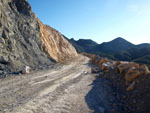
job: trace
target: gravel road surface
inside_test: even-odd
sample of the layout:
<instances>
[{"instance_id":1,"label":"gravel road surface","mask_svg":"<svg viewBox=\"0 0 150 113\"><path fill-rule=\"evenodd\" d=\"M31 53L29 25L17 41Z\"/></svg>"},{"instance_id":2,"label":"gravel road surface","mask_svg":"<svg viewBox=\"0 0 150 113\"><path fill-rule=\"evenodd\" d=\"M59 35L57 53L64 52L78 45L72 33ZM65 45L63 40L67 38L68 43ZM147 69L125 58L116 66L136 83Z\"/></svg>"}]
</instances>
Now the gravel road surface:
<instances>
[{"instance_id":1,"label":"gravel road surface","mask_svg":"<svg viewBox=\"0 0 150 113\"><path fill-rule=\"evenodd\" d=\"M91 74L91 69L92 65L90 63L88 58L80 55L75 61L67 65L65 65L56 69L50 69L46 71L43 71L32 74L17 76L13 76L3 79L0 80L0 113L110 113L108 112L113 113L113 110L118 109L116 108L112 108L109 101L115 101L115 99L112 95L111 92L111 88L107 87L107 92L104 88L104 85L102 79L97 81L95 76L98 76L95 74Z\"/></svg>"}]
</instances>

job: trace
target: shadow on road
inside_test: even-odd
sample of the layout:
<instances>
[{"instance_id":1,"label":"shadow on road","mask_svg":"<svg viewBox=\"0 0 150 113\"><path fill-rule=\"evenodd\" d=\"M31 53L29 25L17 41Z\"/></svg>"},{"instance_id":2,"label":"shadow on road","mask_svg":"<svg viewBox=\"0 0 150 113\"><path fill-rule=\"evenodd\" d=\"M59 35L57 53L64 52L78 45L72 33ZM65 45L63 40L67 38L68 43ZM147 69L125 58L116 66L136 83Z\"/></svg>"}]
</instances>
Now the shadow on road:
<instances>
[{"instance_id":1,"label":"shadow on road","mask_svg":"<svg viewBox=\"0 0 150 113\"><path fill-rule=\"evenodd\" d=\"M114 95L118 95L114 93L117 93L112 89L114 88L109 87L108 82L110 81L105 81L100 77L99 77L95 80L94 80L92 84L89 84L93 86L92 88L85 97L86 102L88 106L92 111L93 109L93 113L123 113L122 108L119 102L120 101L117 101Z\"/></svg>"}]
</instances>

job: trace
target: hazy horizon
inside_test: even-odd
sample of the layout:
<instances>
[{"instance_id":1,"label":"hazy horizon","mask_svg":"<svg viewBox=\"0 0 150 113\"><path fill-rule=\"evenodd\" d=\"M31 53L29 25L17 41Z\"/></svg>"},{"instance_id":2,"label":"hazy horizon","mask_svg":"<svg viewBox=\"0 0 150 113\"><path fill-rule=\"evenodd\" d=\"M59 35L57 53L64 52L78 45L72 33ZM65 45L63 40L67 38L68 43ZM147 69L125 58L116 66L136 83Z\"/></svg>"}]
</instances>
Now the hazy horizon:
<instances>
[{"instance_id":1,"label":"hazy horizon","mask_svg":"<svg viewBox=\"0 0 150 113\"><path fill-rule=\"evenodd\" d=\"M28 0L32 7L32 9L43 23L47 24L56 29L69 38L73 38L77 40L80 39L92 39L92 40L97 42L98 43L107 42L112 40L118 37L121 37L125 39L134 44L146 43L150 43L150 31L149 33L150 25L150 6L150 1L148 0L125 0L127 1L121 0L92 0L94 1L86 0L76 0L72 1L66 0L63 1L55 0L50 1L46 0L43 3L39 0L34 1L32 0Z\"/></svg>"}]
</instances>

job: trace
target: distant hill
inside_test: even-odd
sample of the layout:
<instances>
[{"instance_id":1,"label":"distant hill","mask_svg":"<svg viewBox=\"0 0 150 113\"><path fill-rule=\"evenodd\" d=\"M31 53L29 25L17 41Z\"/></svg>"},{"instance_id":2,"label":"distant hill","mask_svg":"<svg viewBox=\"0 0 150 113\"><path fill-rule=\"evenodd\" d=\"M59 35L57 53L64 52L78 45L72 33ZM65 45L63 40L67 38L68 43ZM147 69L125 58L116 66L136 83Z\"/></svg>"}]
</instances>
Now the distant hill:
<instances>
[{"instance_id":1,"label":"distant hill","mask_svg":"<svg viewBox=\"0 0 150 113\"><path fill-rule=\"evenodd\" d=\"M101 44L97 44L97 43L91 40L87 39L74 40L73 38L69 40L79 53L82 52L92 53L95 54L105 57L107 57L114 60L129 61L134 61L140 63L145 63L150 64L150 44L146 43L141 44L137 45L135 45L124 39L120 37L117 38L109 42L105 42Z\"/></svg>"},{"instance_id":2,"label":"distant hill","mask_svg":"<svg viewBox=\"0 0 150 113\"><path fill-rule=\"evenodd\" d=\"M114 55L114 57L118 60L130 61L134 61L140 63L145 63L150 64L150 47L142 47L138 45L136 46L134 47L136 48L131 48L125 51L122 51Z\"/></svg>"},{"instance_id":3,"label":"distant hill","mask_svg":"<svg viewBox=\"0 0 150 113\"><path fill-rule=\"evenodd\" d=\"M137 48L147 48L148 47L149 49L150 45L149 43L144 43L142 44L137 45L136 44Z\"/></svg>"},{"instance_id":4,"label":"distant hill","mask_svg":"<svg viewBox=\"0 0 150 113\"><path fill-rule=\"evenodd\" d=\"M93 50L95 52L100 52L104 53L113 54L123 50L126 50L135 46L136 45L134 45L131 43L120 37L118 38L117 38L109 42L105 42L94 47Z\"/></svg>"},{"instance_id":5,"label":"distant hill","mask_svg":"<svg viewBox=\"0 0 150 113\"><path fill-rule=\"evenodd\" d=\"M90 39L80 39L77 41L72 38L71 40L70 38L70 41L72 44L76 49L79 53L82 52L88 52L93 51L93 48L98 45L97 43Z\"/></svg>"}]
</instances>

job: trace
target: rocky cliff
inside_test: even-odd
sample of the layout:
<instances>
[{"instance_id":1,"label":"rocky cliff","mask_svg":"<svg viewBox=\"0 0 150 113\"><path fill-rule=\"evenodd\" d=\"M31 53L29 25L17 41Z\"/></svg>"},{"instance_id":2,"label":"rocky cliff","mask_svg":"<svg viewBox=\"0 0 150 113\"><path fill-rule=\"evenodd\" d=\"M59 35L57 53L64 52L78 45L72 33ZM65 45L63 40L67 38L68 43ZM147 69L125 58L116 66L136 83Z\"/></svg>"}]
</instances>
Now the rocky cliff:
<instances>
[{"instance_id":1,"label":"rocky cliff","mask_svg":"<svg viewBox=\"0 0 150 113\"><path fill-rule=\"evenodd\" d=\"M40 37L43 50L48 54L48 56L54 59L58 62L64 63L65 62L67 61L65 60L72 59L74 57L78 56L76 51L74 47L68 42L61 33L47 25L42 24L38 18L37 19L37 20L40 26L40 29L41 37Z\"/></svg>"},{"instance_id":2,"label":"rocky cliff","mask_svg":"<svg viewBox=\"0 0 150 113\"><path fill-rule=\"evenodd\" d=\"M77 54L74 48L63 38L59 32L53 29L38 22L36 17L34 13L32 11L31 7L27 1L28 0L0 0L0 70L3 70L9 72L15 72L20 70L26 65L30 66L32 68L37 68L41 66L50 65L54 63L55 61L53 60L60 61L61 61L69 56L77 56Z\"/></svg>"}]
</instances>

